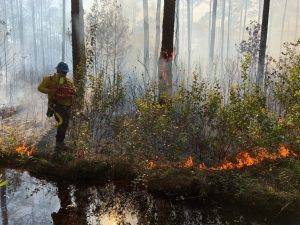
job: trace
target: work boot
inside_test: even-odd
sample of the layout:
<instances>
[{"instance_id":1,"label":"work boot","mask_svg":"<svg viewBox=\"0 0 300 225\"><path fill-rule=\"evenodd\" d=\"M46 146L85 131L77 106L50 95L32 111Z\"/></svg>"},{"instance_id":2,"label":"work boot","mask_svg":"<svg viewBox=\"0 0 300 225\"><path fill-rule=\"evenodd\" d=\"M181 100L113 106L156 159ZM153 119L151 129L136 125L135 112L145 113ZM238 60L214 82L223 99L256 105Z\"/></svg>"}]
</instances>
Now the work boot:
<instances>
[{"instance_id":1,"label":"work boot","mask_svg":"<svg viewBox=\"0 0 300 225\"><path fill-rule=\"evenodd\" d=\"M48 118L50 118L54 115L54 111L50 108L49 107L46 114Z\"/></svg>"}]
</instances>

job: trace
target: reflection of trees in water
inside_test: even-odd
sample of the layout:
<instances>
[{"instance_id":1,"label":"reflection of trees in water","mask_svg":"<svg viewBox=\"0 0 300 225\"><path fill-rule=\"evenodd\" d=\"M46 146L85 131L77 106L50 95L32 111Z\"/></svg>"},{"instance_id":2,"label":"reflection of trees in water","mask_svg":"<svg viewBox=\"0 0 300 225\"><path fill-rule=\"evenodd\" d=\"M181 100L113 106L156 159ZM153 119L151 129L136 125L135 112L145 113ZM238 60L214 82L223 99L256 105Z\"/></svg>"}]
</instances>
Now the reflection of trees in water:
<instances>
[{"instance_id":1,"label":"reflection of trees in water","mask_svg":"<svg viewBox=\"0 0 300 225\"><path fill-rule=\"evenodd\" d=\"M207 225L230 224L226 221L235 221L239 220L241 215L239 213L227 212L222 209L211 210L211 207L202 207L202 209L193 206L189 207L183 202L179 201L169 201L165 199L154 198L146 192L140 191L126 191L111 184L101 187L94 187L86 188L78 186L76 187L66 183L57 183L57 190L53 185L38 180L29 176L28 173L20 173L7 170L6 177L10 183L6 190L7 198L4 191L1 191L1 215L2 225L12 224L19 225L51 224L52 220L55 225L100 225L170 225L185 225L200 224ZM246 224L244 219L240 224ZM60 198L60 209L59 203L57 198ZM51 195L49 199L47 192ZM57 213L52 213L58 209ZM48 215L52 214L52 218Z\"/></svg>"},{"instance_id":2,"label":"reflection of trees in water","mask_svg":"<svg viewBox=\"0 0 300 225\"><path fill-rule=\"evenodd\" d=\"M54 225L86 225L87 223L87 214L86 216L87 209L89 205L89 193L87 189L81 188L76 188L74 191L74 198L75 202L74 203L71 194L71 187L67 184L62 183L58 183L57 186L57 194L60 200L60 206L61 206L58 212L56 213L52 213L52 217Z\"/></svg>"},{"instance_id":3,"label":"reflection of trees in water","mask_svg":"<svg viewBox=\"0 0 300 225\"><path fill-rule=\"evenodd\" d=\"M1 213L2 221L2 225L8 225L8 214L7 205L6 190L7 190L5 186L4 187L0 187L1 203ZM5 180L6 180L6 171L4 170L0 170L0 174L2 174L2 179Z\"/></svg>"}]
</instances>

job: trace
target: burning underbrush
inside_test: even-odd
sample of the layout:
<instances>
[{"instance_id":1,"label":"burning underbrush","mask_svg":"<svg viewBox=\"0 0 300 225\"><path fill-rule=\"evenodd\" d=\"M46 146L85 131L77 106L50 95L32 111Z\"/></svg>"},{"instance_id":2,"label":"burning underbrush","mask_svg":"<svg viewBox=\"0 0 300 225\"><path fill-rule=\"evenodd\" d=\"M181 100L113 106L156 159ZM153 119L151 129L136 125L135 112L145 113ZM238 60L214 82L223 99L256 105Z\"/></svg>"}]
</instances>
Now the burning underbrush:
<instances>
[{"instance_id":1,"label":"burning underbrush","mask_svg":"<svg viewBox=\"0 0 300 225\"><path fill-rule=\"evenodd\" d=\"M18 152L18 154L23 156L32 157L36 151L36 148L34 146L30 147L31 146L27 146L24 144L20 146L18 146L15 150L17 154Z\"/></svg>"},{"instance_id":2,"label":"burning underbrush","mask_svg":"<svg viewBox=\"0 0 300 225\"><path fill-rule=\"evenodd\" d=\"M273 161L279 159L290 157L298 157L298 155L283 145L281 145L277 152L271 152L264 148L261 148L257 151L252 153L245 151L238 153L235 158L231 161L227 160L215 166L207 167L204 162L197 164L191 155L183 162L179 164L178 163L174 164L170 163L156 163L155 161L151 161L147 164L149 169L162 168L173 167L184 168L188 168L201 170L218 171L222 170L239 169L246 167L253 166L259 164L264 161Z\"/></svg>"}]
</instances>

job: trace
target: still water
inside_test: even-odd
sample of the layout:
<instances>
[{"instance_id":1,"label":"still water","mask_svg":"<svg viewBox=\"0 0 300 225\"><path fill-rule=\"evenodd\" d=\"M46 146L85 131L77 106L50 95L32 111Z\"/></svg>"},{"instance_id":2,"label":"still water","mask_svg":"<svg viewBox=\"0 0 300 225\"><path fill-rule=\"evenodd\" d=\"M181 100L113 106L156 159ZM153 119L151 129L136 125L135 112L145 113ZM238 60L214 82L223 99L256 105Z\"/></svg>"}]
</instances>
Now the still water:
<instances>
[{"instance_id":1,"label":"still water","mask_svg":"<svg viewBox=\"0 0 300 225\"><path fill-rule=\"evenodd\" d=\"M77 225L85 224L94 225L203 225L229 225L233 224L248 225L268 225L273 224L263 222L251 217L242 215L235 210L216 207L210 208L204 206L200 207L178 201L168 201L164 199L155 198L145 192L133 190L127 191L120 188L111 183L105 185L100 187L80 187L65 183L52 183L37 179L29 175L29 173L7 169L0 171L5 177L9 181L9 185L5 188L0 190L1 196L1 219L0 224L5 225L46 225L50 224Z\"/></svg>"}]
</instances>

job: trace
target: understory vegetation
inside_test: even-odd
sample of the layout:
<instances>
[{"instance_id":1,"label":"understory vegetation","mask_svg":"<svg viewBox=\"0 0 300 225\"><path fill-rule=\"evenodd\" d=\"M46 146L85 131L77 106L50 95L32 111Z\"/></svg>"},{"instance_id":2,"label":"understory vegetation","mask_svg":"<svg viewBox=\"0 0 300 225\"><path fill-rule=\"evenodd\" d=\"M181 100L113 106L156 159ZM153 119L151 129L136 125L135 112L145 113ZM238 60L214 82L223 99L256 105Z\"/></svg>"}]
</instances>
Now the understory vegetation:
<instances>
[{"instance_id":1,"label":"understory vegetation","mask_svg":"<svg viewBox=\"0 0 300 225\"><path fill-rule=\"evenodd\" d=\"M278 61L270 58L268 62L267 76L265 80L265 88L260 88L251 82L250 75L253 71L253 61L255 57L249 55L249 50L243 53L242 63L241 80L232 85L228 96L224 97L224 94L218 84L209 84L199 78L201 74L194 73L194 80L190 86L180 85L174 92L173 96L167 99L164 104L160 104L155 83L147 85L146 90L142 91L127 84L121 74L117 74L112 83L107 78L106 74L102 73L90 77L88 92L86 99L86 108L76 116L80 123L74 122L71 139L75 149L80 149L86 152L101 153L109 155L120 155L138 158L174 161L191 156L198 161L210 165L218 163L233 156L242 151L248 151L254 153L262 147L270 151L277 151L279 146L283 145L298 154L300 147L300 60L299 49L300 41L286 45L286 50Z\"/></svg>"}]
</instances>

